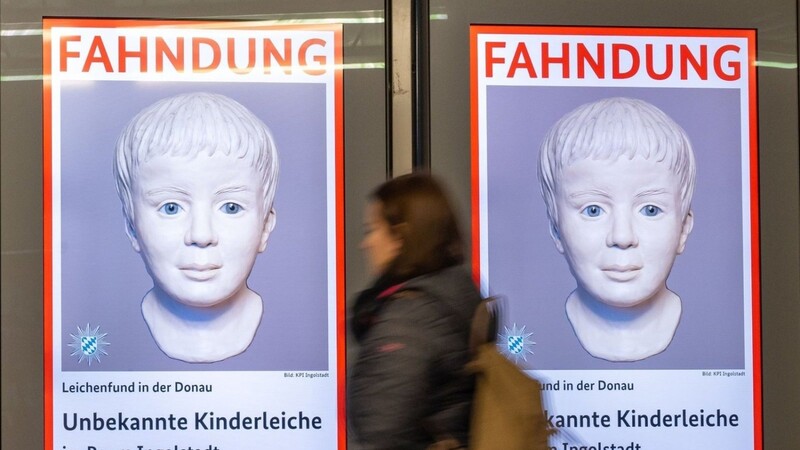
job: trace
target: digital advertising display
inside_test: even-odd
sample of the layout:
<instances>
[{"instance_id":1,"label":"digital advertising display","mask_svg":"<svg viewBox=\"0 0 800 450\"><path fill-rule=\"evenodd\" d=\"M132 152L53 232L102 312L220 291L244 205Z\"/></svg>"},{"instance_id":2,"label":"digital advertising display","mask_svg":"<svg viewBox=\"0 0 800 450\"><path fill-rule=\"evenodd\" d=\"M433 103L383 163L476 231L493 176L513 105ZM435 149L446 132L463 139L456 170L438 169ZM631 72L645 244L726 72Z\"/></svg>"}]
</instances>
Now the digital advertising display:
<instances>
[{"instance_id":1,"label":"digital advertising display","mask_svg":"<svg viewBox=\"0 0 800 450\"><path fill-rule=\"evenodd\" d=\"M552 450L669 450L679 448L762 449L761 402L758 169L755 62L755 30L513 26L472 25L471 30L472 190L473 270L485 295L505 296L498 346L505 354L542 383Z\"/></svg>"},{"instance_id":2,"label":"digital advertising display","mask_svg":"<svg viewBox=\"0 0 800 450\"><path fill-rule=\"evenodd\" d=\"M258 22L182 21L49 18L44 20L44 60L45 446L57 450L164 449L225 450L283 448L345 448L344 409L344 312L342 52L341 25L283 26Z\"/></svg>"}]
</instances>

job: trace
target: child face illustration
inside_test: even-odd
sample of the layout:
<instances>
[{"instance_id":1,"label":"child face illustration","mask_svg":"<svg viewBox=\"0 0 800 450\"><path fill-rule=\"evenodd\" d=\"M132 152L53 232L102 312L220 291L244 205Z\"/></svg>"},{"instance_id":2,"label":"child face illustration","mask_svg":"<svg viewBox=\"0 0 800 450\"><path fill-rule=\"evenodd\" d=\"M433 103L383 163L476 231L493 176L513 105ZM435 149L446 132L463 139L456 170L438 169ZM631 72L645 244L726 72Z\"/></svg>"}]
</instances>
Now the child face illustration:
<instances>
[{"instance_id":1,"label":"child face illustration","mask_svg":"<svg viewBox=\"0 0 800 450\"><path fill-rule=\"evenodd\" d=\"M564 254L580 290L606 304L617 307L629 307L645 302L666 290L666 280L671 270L675 257L683 251L693 220L691 212L684 217L681 210L680 180L666 164L637 156L631 159L625 157L609 160L583 159L565 167L556 188L557 226L551 230L558 251Z\"/></svg>"},{"instance_id":2,"label":"child face illustration","mask_svg":"<svg viewBox=\"0 0 800 450\"><path fill-rule=\"evenodd\" d=\"M135 221L129 233L134 249L141 254L156 287L181 303L191 306L206 307L222 303L246 288L246 282L258 253L264 250L272 227L273 216L263 209L263 195L260 178L247 159L215 152L211 157L202 152L190 157L161 155L142 162L138 168L133 184L132 197Z\"/></svg>"}]
</instances>

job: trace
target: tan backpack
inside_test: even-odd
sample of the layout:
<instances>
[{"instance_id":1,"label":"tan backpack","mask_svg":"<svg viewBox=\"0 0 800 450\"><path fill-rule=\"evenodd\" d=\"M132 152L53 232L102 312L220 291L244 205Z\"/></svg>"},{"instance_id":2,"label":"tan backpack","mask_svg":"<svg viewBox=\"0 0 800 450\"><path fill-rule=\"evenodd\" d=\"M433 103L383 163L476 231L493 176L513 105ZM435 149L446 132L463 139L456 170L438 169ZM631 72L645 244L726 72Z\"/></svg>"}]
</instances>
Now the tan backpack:
<instances>
[{"instance_id":1,"label":"tan backpack","mask_svg":"<svg viewBox=\"0 0 800 450\"><path fill-rule=\"evenodd\" d=\"M496 342L501 298L491 297L484 300L473 315L470 345L474 357L467 367L476 373L476 387L471 421L469 450L548 450L548 429L542 403L540 382L530 377L515 364L500 353L497 348Z\"/></svg>"},{"instance_id":2,"label":"tan backpack","mask_svg":"<svg viewBox=\"0 0 800 450\"><path fill-rule=\"evenodd\" d=\"M465 369L476 374L476 384L471 414L469 450L549 450L548 437L550 433L543 408L540 382L530 377L517 366L498 351L496 341L502 297L488 297L478 305L471 321L470 342L471 359ZM426 450L460 450L465 449L457 440L444 436Z\"/></svg>"}]
</instances>

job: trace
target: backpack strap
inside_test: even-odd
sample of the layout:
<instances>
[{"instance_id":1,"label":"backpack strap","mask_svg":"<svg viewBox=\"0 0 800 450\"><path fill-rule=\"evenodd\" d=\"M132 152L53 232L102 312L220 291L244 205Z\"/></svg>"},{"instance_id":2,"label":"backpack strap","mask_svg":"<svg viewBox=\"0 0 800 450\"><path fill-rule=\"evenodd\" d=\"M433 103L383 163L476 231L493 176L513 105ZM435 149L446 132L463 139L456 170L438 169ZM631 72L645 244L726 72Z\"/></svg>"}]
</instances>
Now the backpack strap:
<instances>
[{"instance_id":1,"label":"backpack strap","mask_svg":"<svg viewBox=\"0 0 800 450\"><path fill-rule=\"evenodd\" d=\"M480 346L488 343L495 344L500 320L501 304L502 297L496 296L491 296L482 300L474 312L471 321L471 326L469 344L469 348L472 356L475 357Z\"/></svg>"}]
</instances>

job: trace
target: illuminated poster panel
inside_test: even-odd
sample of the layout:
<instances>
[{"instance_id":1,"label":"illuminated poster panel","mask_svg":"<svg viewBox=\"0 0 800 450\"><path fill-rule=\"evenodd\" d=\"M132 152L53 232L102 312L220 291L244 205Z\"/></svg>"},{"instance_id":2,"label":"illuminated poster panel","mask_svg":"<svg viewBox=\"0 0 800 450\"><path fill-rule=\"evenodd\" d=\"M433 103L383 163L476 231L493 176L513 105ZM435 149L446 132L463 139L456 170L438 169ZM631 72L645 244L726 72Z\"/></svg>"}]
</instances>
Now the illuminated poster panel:
<instances>
[{"instance_id":1,"label":"illuminated poster panel","mask_svg":"<svg viewBox=\"0 0 800 450\"><path fill-rule=\"evenodd\" d=\"M342 63L341 26L275 26L254 22L48 19L44 21L45 387L45 440L47 449L185 449L344 448L343 232Z\"/></svg>"},{"instance_id":2,"label":"illuminated poster panel","mask_svg":"<svg viewBox=\"0 0 800 450\"><path fill-rule=\"evenodd\" d=\"M474 271L485 293L507 296L499 347L544 384L548 420L558 432L551 438L551 449L669 450L679 448L761 449L761 431L757 148L754 31L744 30L475 26L471 28Z\"/></svg>"}]
</instances>

